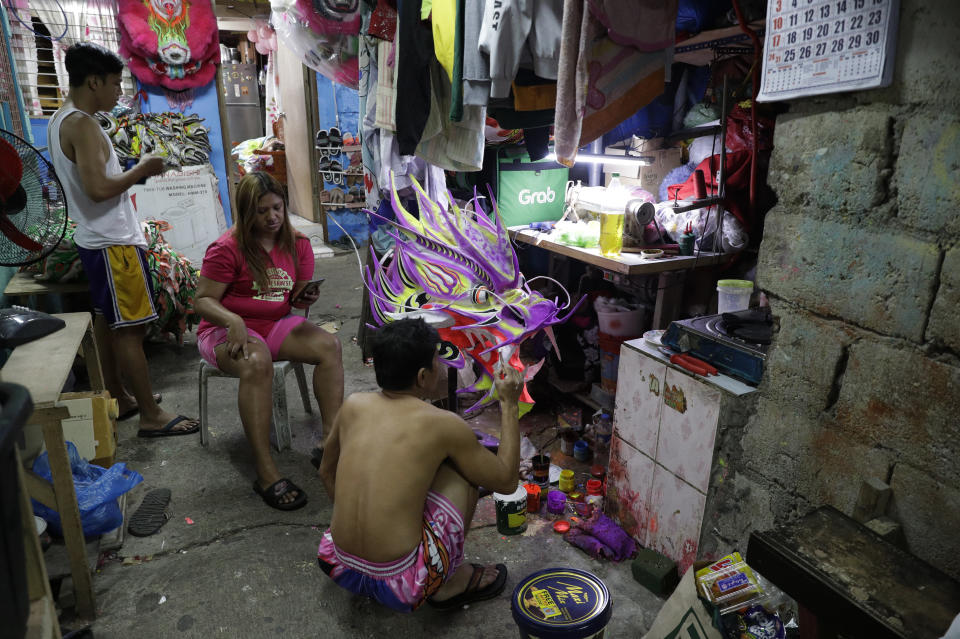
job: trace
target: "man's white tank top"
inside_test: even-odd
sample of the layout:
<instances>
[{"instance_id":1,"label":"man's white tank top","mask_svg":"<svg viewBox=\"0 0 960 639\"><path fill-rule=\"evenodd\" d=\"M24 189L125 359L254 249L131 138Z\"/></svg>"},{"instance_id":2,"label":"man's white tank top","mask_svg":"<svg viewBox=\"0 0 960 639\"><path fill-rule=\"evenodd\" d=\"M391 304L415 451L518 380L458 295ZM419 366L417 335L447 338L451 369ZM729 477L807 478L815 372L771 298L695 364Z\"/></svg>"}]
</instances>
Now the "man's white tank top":
<instances>
[{"instance_id":1,"label":"man's white tank top","mask_svg":"<svg viewBox=\"0 0 960 639\"><path fill-rule=\"evenodd\" d=\"M48 145L51 159L64 191L68 208L68 216L78 225L73 239L79 247L90 249L98 249L116 245L135 245L147 249L147 244L127 192L101 202L92 201L84 190L76 164L63 154L60 144L60 126L65 118L76 111L84 117L92 117L76 108L68 108L56 112L48 124ZM118 159L107 134L97 125L109 145L110 153L105 173L110 176L122 173Z\"/></svg>"}]
</instances>

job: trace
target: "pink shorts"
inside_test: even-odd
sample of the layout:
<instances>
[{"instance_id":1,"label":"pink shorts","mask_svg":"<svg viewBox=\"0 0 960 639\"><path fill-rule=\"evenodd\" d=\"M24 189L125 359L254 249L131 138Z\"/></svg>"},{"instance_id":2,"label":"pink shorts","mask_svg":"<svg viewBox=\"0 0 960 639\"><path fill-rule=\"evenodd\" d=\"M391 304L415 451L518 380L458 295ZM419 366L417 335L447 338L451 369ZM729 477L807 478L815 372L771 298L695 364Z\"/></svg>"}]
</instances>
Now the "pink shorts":
<instances>
[{"instance_id":1,"label":"pink shorts","mask_svg":"<svg viewBox=\"0 0 960 639\"><path fill-rule=\"evenodd\" d=\"M279 350L283 342L290 332L307 319L301 315L288 315L275 322L269 333L265 337L250 328L246 328L249 335L263 342L268 348L274 361L278 359ZM227 328L215 326L198 335L197 342L198 349L203 359L212 366L218 368L215 350L217 346L227 341Z\"/></svg>"},{"instance_id":2,"label":"pink shorts","mask_svg":"<svg viewBox=\"0 0 960 639\"><path fill-rule=\"evenodd\" d=\"M429 491L426 496L421 543L404 557L387 563L371 562L340 550L334 543L329 528L324 534L318 548L318 562L323 571L342 587L356 594L365 595L399 612L412 612L441 587L454 573L462 562L465 532L463 515L449 499L440 493Z\"/></svg>"}]
</instances>

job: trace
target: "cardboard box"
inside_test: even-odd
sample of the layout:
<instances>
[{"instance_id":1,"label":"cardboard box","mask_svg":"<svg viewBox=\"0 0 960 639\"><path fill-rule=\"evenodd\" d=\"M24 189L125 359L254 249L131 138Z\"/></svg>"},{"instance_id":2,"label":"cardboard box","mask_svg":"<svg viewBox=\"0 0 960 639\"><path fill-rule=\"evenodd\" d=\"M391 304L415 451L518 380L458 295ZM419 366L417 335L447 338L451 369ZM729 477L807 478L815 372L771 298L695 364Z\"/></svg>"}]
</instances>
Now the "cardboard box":
<instances>
[{"instance_id":1,"label":"cardboard box","mask_svg":"<svg viewBox=\"0 0 960 639\"><path fill-rule=\"evenodd\" d=\"M622 184L639 186L645 190L656 196L663 180L667 173L681 165L682 148L660 148L663 142L662 138L646 139L634 137L630 142L605 147L605 155L625 155L629 144L630 155L642 155L652 158L652 165L628 164L621 165L611 164L604 165L605 185L609 185L613 173L619 173Z\"/></svg>"},{"instance_id":2,"label":"cardboard box","mask_svg":"<svg viewBox=\"0 0 960 639\"><path fill-rule=\"evenodd\" d=\"M114 463L118 440L116 421L118 414L117 401L106 391L98 392L68 393L61 394L59 403L68 409L70 417L61 421L65 439L75 444L81 457L86 458L92 463L105 467L110 467Z\"/></svg>"}]
</instances>

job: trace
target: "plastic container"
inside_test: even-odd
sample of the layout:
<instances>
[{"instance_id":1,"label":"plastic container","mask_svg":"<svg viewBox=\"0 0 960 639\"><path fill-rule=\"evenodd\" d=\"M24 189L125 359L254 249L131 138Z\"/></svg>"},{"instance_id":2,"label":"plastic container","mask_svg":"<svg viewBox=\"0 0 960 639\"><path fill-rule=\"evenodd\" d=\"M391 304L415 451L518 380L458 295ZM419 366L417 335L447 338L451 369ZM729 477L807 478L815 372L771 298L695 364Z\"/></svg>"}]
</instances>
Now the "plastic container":
<instances>
[{"instance_id":1,"label":"plastic container","mask_svg":"<svg viewBox=\"0 0 960 639\"><path fill-rule=\"evenodd\" d=\"M559 489L565 493L569 493L574 490L575 485L574 476L574 470L566 469L561 471L558 485Z\"/></svg>"},{"instance_id":2,"label":"plastic container","mask_svg":"<svg viewBox=\"0 0 960 639\"><path fill-rule=\"evenodd\" d=\"M591 456L591 452L587 441L581 439L576 442L574 446L574 456L578 461L585 462L589 460Z\"/></svg>"},{"instance_id":3,"label":"plastic container","mask_svg":"<svg viewBox=\"0 0 960 639\"><path fill-rule=\"evenodd\" d=\"M571 568L557 567L538 571L521 580L514 590L511 600L512 615L518 626L521 639L601 639L612 614L612 604L609 592L604 583L592 573Z\"/></svg>"},{"instance_id":4,"label":"plastic container","mask_svg":"<svg viewBox=\"0 0 960 639\"><path fill-rule=\"evenodd\" d=\"M528 483L523 486L527 493L527 512L532 513L538 513L540 509L540 500L541 490L539 485L534 483Z\"/></svg>"},{"instance_id":5,"label":"plastic container","mask_svg":"<svg viewBox=\"0 0 960 639\"><path fill-rule=\"evenodd\" d=\"M547 497L547 511L551 514L555 514L559 515L564 513L567 496L564 492L557 490L551 490Z\"/></svg>"},{"instance_id":6,"label":"plastic container","mask_svg":"<svg viewBox=\"0 0 960 639\"><path fill-rule=\"evenodd\" d=\"M550 470L550 455L542 454L532 457L532 467L533 481L541 487L541 490L545 490L550 484L549 478Z\"/></svg>"},{"instance_id":7,"label":"plastic container","mask_svg":"<svg viewBox=\"0 0 960 639\"><path fill-rule=\"evenodd\" d=\"M630 338L642 336L647 312L647 307L642 307L630 311L608 312L597 311L599 331L611 337Z\"/></svg>"},{"instance_id":8,"label":"plastic container","mask_svg":"<svg viewBox=\"0 0 960 639\"><path fill-rule=\"evenodd\" d=\"M750 297L753 291L754 283L747 280L726 279L718 281L717 289L718 293L718 313L730 312L748 309Z\"/></svg>"},{"instance_id":9,"label":"plastic container","mask_svg":"<svg viewBox=\"0 0 960 639\"><path fill-rule=\"evenodd\" d=\"M511 494L494 493L497 530L501 535L512 535L519 534L526 530L527 491L522 485L518 485L517 489Z\"/></svg>"}]
</instances>

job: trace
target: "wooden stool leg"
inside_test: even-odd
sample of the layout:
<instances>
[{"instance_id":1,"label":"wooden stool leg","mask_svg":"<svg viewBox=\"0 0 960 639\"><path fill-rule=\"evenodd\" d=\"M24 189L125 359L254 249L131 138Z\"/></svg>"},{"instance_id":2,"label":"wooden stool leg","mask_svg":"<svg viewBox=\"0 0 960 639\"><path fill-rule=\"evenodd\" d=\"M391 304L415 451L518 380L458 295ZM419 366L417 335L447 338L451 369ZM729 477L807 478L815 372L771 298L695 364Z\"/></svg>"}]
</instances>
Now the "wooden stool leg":
<instances>
[{"instance_id":1,"label":"wooden stool leg","mask_svg":"<svg viewBox=\"0 0 960 639\"><path fill-rule=\"evenodd\" d=\"M95 605L90 568L88 563L75 489L66 446L60 422L47 420L42 423L43 436L48 453L58 512L60 516L64 539L68 554L76 600L76 608L78 616L92 620L95 616Z\"/></svg>"},{"instance_id":2,"label":"wooden stool leg","mask_svg":"<svg viewBox=\"0 0 960 639\"><path fill-rule=\"evenodd\" d=\"M36 529L30 501L27 493L25 476L18 448L14 446L14 452L20 490L20 507L24 538L25 561L27 570L27 577L28 595L31 602L41 600L48 602L49 610L53 608L53 598L45 563ZM46 636L60 637L61 633L55 612L47 622L51 627L52 634Z\"/></svg>"}]
</instances>

